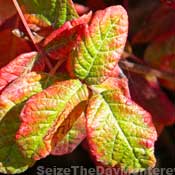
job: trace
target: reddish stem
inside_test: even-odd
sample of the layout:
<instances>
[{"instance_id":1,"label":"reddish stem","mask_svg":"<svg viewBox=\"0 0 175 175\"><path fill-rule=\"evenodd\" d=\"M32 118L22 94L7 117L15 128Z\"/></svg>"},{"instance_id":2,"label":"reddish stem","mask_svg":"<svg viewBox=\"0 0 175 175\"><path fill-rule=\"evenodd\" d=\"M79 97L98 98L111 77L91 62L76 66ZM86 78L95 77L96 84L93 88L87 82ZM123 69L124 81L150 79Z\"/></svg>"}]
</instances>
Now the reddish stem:
<instances>
[{"instance_id":1,"label":"reddish stem","mask_svg":"<svg viewBox=\"0 0 175 175\"><path fill-rule=\"evenodd\" d=\"M52 75L54 75L62 64L66 61L66 59L62 59L57 62L57 63L52 69L49 73Z\"/></svg>"},{"instance_id":2,"label":"reddish stem","mask_svg":"<svg viewBox=\"0 0 175 175\"><path fill-rule=\"evenodd\" d=\"M36 43L38 42L36 41L35 40L35 39L26 21L22 11L17 1L18 0L12 0L17 11L26 30L30 38L36 49L45 59L45 61L47 65L50 70L52 69L52 66L49 60L44 52L40 49Z\"/></svg>"},{"instance_id":3,"label":"reddish stem","mask_svg":"<svg viewBox=\"0 0 175 175\"><path fill-rule=\"evenodd\" d=\"M148 75L152 75L157 77L158 78L171 81L174 82L175 82L175 78L174 74L165 72L152 68L149 67L145 65L135 63L124 60L121 60L119 63L120 67L125 70L137 73L137 74Z\"/></svg>"},{"instance_id":4,"label":"reddish stem","mask_svg":"<svg viewBox=\"0 0 175 175\"><path fill-rule=\"evenodd\" d=\"M145 61L139 58L135 55L133 53L129 53L124 51L122 56L124 59L128 59L129 58L137 63L142 64L146 64L143 62Z\"/></svg>"}]
</instances>

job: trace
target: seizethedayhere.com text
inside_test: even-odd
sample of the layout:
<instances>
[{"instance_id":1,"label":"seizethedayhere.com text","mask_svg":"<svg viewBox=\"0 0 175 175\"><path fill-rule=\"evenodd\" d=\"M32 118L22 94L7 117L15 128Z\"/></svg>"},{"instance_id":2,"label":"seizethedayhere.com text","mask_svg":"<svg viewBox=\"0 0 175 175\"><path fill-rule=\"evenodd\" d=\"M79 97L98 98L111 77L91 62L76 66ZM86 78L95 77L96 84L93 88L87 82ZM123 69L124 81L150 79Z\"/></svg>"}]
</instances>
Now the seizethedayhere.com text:
<instances>
[{"instance_id":1,"label":"seizethedayhere.com text","mask_svg":"<svg viewBox=\"0 0 175 175\"><path fill-rule=\"evenodd\" d=\"M36 170L36 175L99 175L103 174L108 175L119 175L123 173L123 174L127 175L131 175L126 171L121 171L120 169L112 168L105 168L102 166L98 166L94 168L88 168L81 166L73 166L65 168L55 167L57 166L50 167L38 166ZM132 175L173 175L175 174L175 168L150 168L145 171L136 173L132 173Z\"/></svg>"}]
</instances>

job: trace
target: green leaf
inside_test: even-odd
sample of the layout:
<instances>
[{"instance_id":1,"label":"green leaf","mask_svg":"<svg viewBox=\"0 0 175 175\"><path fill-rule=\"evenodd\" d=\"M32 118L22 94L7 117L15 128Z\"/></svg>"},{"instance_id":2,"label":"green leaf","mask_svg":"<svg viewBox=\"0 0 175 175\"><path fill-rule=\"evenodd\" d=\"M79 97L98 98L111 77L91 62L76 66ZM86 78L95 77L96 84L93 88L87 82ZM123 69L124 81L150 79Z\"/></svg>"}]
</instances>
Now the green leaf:
<instances>
[{"instance_id":1,"label":"green leaf","mask_svg":"<svg viewBox=\"0 0 175 175\"><path fill-rule=\"evenodd\" d=\"M34 160L26 158L21 152L20 149L16 143L15 139L16 133L18 130L21 122L20 121L19 117L21 110L24 105L24 103L28 98L37 93L42 91L43 88L45 88L55 81L55 78L43 73L39 73L31 72L27 74L22 76L17 79L4 90L0 97L0 153L0 172L3 173L11 173L9 174L19 173L24 171L30 166L34 163Z\"/></svg>"},{"instance_id":2,"label":"green leaf","mask_svg":"<svg viewBox=\"0 0 175 175\"><path fill-rule=\"evenodd\" d=\"M25 155L29 158L33 158L33 159L37 160L46 156L50 153L52 149L51 144L52 138L58 128L62 125L69 115L70 112L81 102L87 100L88 96L88 90L86 86L82 84L79 80L68 80L66 81L59 82L51 86L45 90L38 94L33 96L26 104L23 109L20 116L22 123L19 130L16 135L17 141L24 155ZM69 121L70 121L69 125L71 126L71 120L76 120L70 118ZM66 130L71 128L67 128L63 128Z\"/></svg>"},{"instance_id":3,"label":"green leaf","mask_svg":"<svg viewBox=\"0 0 175 175\"><path fill-rule=\"evenodd\" d=\"M128 26L127 12L120 6L113 6L101 11L97 11L92 19L89 27L86 27L86 33L84 37L71 52L70 57L68 62L68 66L69 72L72 77L77 77L89 84L99 84L109 77L110 77L114 69L120 58L124 48L127 36Z\"/></svg>"},{"instance_id":4,"label":"green leaf","mask_svg":"<svg viewBox=\"0 0 175 175\"><path fill-rule=\"evenodd\" d=\"M25 11L29 12L27 13L35 14L43 18L43 20L49 24L49 23L55 26L55 27L59 27L67 21L74 19L78 17L78 15L74 7L72 0L29 0L31 1L25 0L19 0L20 4L25 6Z\"/></svg>"},{"instance_id":5,"label":"green leaf","mask_svg":"<svg viewBox=\"0 0 175 175\"><path fill-rule=\"evenodd\" d=\"M87 135L91 153L95 156L96 160L104 165L109 166L115 166L120 168L129 172L135 172L144 170L149 167L154 167L155 163L154 150L154 143L157 137L156 131L152 123L150 114L133 102L128 98L127 98L117 91L113 90L114 91L106 91L101 94L93 95L89 102L86 115L87 121Z\"/></svg>"},{"instance_id":6,"label":"green leaf","mask_svg":"<svg viewBox=\"0 0 175 175\"><path fill-rule=\"evenodd\" d=\"M74 7L74 5L72 1L73 0L58 0L58 7L56 8L60 9L58 11L58 17L59 21L58 19L56 26L57 24L57 27L61 26L63 24L67 21L69 21L78 17L78 15Z\"/></svg>"},{"instance_id":7,"label":"green leaf","mask_svg":"<svg viewBox=\"0 0 175 175\"><path fill-rule=\"evenodd\" d=\"M79 144L85 139L86 135L86 125L85 112L86 103L81 103L81 104L74 108L72 112L69 114L68 118L75 119L76 116L76 118L75 122L71 121L71 122L69 120L65 121L62 125L57 131L54 135L53 139L52 140L52 150L51 154L54 155L61 155L68 154L74 151ZM64 129L67 128L70 127L70 129L69 131ZM71 123L71 125L69 124ZM72 124L73 122L73 126Z\"/></svg>"},{"instance_id":8,"label":"green leaf","mask_svg":"<svg viewBox=\"0 0 175 175\"><path fill-rule=\"evenodd\" d=\"M20 105L17 105L8 112L5 117L1 120L0 127L0 172L6 174L13 174L20 173L24 171L31 166L34 162L34 160L30 159L27 158L22 155L20 150L18 146L15 141L15 136L18 129L20 125L19 115L21 110L23 106L23 104L18 104Z\"/></svg>"}]
</instances>

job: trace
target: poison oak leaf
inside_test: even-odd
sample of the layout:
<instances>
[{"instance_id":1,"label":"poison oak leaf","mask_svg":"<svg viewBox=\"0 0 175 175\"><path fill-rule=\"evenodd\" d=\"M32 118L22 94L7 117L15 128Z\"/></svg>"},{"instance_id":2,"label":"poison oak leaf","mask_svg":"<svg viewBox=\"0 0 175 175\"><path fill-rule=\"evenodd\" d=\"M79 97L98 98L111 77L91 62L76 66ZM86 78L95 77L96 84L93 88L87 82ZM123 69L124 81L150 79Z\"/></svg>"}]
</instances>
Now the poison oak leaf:
<instances>
[{"instance_id":1,"label":"poison oak leaf","mask_svg":"<svg viewBox=\"0 0 175 175\"><path fill-rule=\"evenodd\" d=\"M54 135L52 141L52 149L51 154L54 155L62 155L67 154L73 152L76 148L86 137L86 126L85 111L86 103L81 103L76 107L75 107L68 117L68 120L65 120L65 121L59 129L58 127L58 129ZM69 128L70 126L70 130L66 129L65 131L65 128ZM71 122L69 121L71 118ZM72 120L73 119L75 120Z\"/></svg>"},{"instance_id":2,"label":"poison oak leaf","mask_svg":"<svg viewBox=\"0 0 175 175\"><path fill-rule=\"evenodd\" d=\"M142 171L148 168L154 167L156 161L154 155L154 143L157 138L157 134L152 122L152 118L155 123L159 120L154 116L154 112L150 111L152 116L141 107L131 100L132 94L132 89L130 93L128 86L128 81L118 64L122 54L126 41L128 32L128 19L127 12L120 6L112 6L96 12L93 16L91 12L83 16L79 17L72 0L18 0L23 12L27 23L33 34L39 37L39 41L45 40L38 45L43 53L51 59L52 63L56 60L63 59L68 59L59 69L58 78L45 73L30 72L33 71L43 71L45 67L44 58L38 52L33 52L22 54L0 70L0 172L10 174L19 173L24 171L38 160L49 155L62 155L70 153L87 137L88 144L91 155L99 165L112 168L119 173L125 170L130 173ZM20 29L20 21L18 17L10 20L15 25L6 26L8 20L14 12L7 14L2 18L0 13L0 27L1 25L0 36L4 37L0 45L0 51L2 53L2 66L4 63L4 59L8 61L27 49L32 50L29 42L21 38L13 37L11 31L15 28ZM160 59L164 67L158 63L158 68L168 72L174 73L174 68L172 64L174 61L174 43L170 39L170 52L167 48L167 42L165 45L166 51L160 53L161 57L168 57L168 61ZM154 86L148 82L143 83L145 89L148 85L161 100L153 104L162 106L162 109L170 110L174 111L167 98L160 90L158 86ZM169 23L165 19L173 19L174 12L163 9L164 14L168 11L168 17L166 18L160 15L160 21L165 21L168 27ZM158 121L158 125L164 123L168 125L175 121L167 114L167 119L161 116L161 121ZM167 29L157 30L160 22L158 22L155 26L154 37ZM94 4L98 8L105 7L106 2L100 1L100 5ZM159 16L161 9L154 14L152 18ZM155 47L152 52L156 50L158 55L160 50ZM147 99L143 96L145 103L140 105L144 107ZM62 77L60 71L65 72ZM149 52L150 45L145 53ZM160 48L164 48L162 42ZM154 56L150 63L154 62ZM58 28L55 32L53 28ZM69 76L66 75L68 69ZM141 79L139 83L144 82ZM55 66L51 71L55 70ZM88 0L88 3L93 3ZM48 36L51 31L53 32Z\"/></svg>"},{"instance_id":3,"label":"poison oak leaf","mask_svg":"<svg viewBox=\"0 0 175 175\"><path fill-rule=\"evenodd\" d=\"M131 173L134 172L142 171L149 167L154 167L156 161L154 155L154 142L156 141L157 137L156 131L152 123L151 115L142 108L126 97L122 95L119 91L112 90L110 91L105 91L100 94L93 95L89 102L86 115L87 121L87 136L91 153L95 157L96 161L101 163L107 166L118 167Z\"/></svg>"},{"instance_id":4,"label":"poison oak leaf","mask_svg":"<svg viewBox=\"0 0 175 175\"><path fill-rule=\"evenodd\" d=\"M161 6L157 8L156 9L150 17L151 18L146 19L146 21L145 23L135 36L134 36L132 40L133 44L146 43L150 42L158 37L175 30L175 22L174 24L175 13L174 9L169 8L171 7L161 5L163 6ZM162 25L163 24L165 25Z\"/></svg>"},{"instance_id":5,"label":"poison oak leaf","mask_svg":"<svg viewBox=\"0 0 175 175\"><path fill-rule=\"evenodd\" d=\"M67 58L71 51L73 47L75 47L77 42L84 36L85 30L85 24L89 23L89 22L91 18L92 14L91 12L86 15L84 15L77 19L70 21L67 22L59 28L50 34L45 40L43 44L44 49L45 47L45 51L49 56L50 58L55 59L63 59Z\"/></svg>"},{"instance_id":6,"label":"poison oak leaf","mask_svg":"<svg viewBox=\"0 0 175 175\"><path fill-rule=\"evenodd\" d=\"M43 23L52 24L55 28L59 27L67 21L74 19L78 17L78 15L74 7L72 0L29 0L31 1L25 0L19 0L20 3L24 10L24 14L35 14L36 19L37 18L39 17L40 21L43 20Z\"/></svg>"},{"instance_id":7,"label":"poison oak leaf","mask_svg":"<svg viewBox=\"0 0 175 175\"><path fill-rule=\"evenodd\" d=\"M40 42L41 39L41 41L46 37L52 32L53 32L54 29L49 21L43 19L43 16L38 15L34 14L26 14L28 13L24 14L25 19L31 31L33 31L33 34L35 38L35 40L39 40L37 43L41 43ZM36 38L38 37L39 39Z\"/></svg>"},{"instance_id":8,"label":"poison oak leaf","mask_svg":"<svg viewBox=\"0 0 175 175\"><path fill-rule=\"evenodd\" d=\"M43 16L38 15L34 14L24 14L24 16L26 20L26 21L30 27L30 25L36 25L38 27L42 28L46 28L50 26L52 24L48 21L44 19L46 18L43 19ZM36 28L35 32L37 30Z\"/></svg>"},{"instance_id":9,"label":"poison oak leaf","mask_svg":"<svg viewBox=\"0 0 175 175\"><path fill-rule=\"evenodd\" d=\"M31 97L24 107L21 113L20 118L22 123L16 135L17 142L20 147L22 152L26 157L31 158L37 160L46 156L52 151L52 147L51 142L53 136L60 126L61 127L65 120L68 120L71 122L71 118L68 119L69 113L80 103L87 100L88 96L88 91L86 85L84 85L78 80L68 80L66 81L58 82L40 93ZM71 128L67 128L63 128L66 130Z\"/></svg>"},{"instance_id":10,"label":"poison oak leaf","mask_svg":"<svg viewBox=\"0 0 175 175\"><path fill-rule=\"evenodd\" d=\"M82 16L74 20L68 21L60 27L51 33L45 40L43 44L43 47L47 46L50 42L53 42L56 38L61 36L62 33L64 33L64 31L72 29L74 27L79 26L77 25L88 24L90 21L92 16L92 12L89 12L89 13Z\"/></svg>"},{"instance_id":11,"label":"poison oak leaf","mask_svg":"<svg viewBox=\"0 0 175 175\"><path fill-rule=\"evenodd\" d=\"M88 12L90 9L86 6L76 3L74 3L75 8L77 12L80 16Z\"/></svg>"},{"instance_id":12,"label":"poison oak leaf","mask_svg":"<svg viewBox=\"0 0 175 175\"><path fill-rule=\"evenodd\" d=\"M144 58L147 63L153 67L161 70L167 72L171 73L175 75L175 35L169 35L168 37L158 38L160 39L153 42L153 43L149 45L145 51ZM161 80L163 86L170 89L175 90L175 82L173 82L166 80Z\"/></svg>"},{"instance_id":13,"label":"poison oak leaf","mask_svg":"<svg viewBox=\"0 0 175 175\"><path fill-rule=\"evenodd\" d=\"M129 72L128 74L129 80L129 84L130 92L132 99L146 110L152 115L152 118L158 132L160 133L162 129L165 126L173 124L175 121L175 108L171 101L168 98L165 93L161 90L157 81L152 80L147 78L147 79L143 77L133 73Z\"/></svg>"},{"instance_id":14,"label":"poison oak leaf","mask_svg":"<svg viewBox=\"0 0 175 175\"><path fill-rule=\"evenodd\" d=\"M23 54L20 55L9 63L9 64L4 67L0 69L0 92L10 83L17 78L23 74L30 72L37 58L37 52L31 52Z\"/></svg>"},{"instance_id":15,"label":"poison oak leaf","mask_svg":"<svg viewBox=\"0 0 175 175\"><path fill-rule=\"evenodd\" d=\"M33 95L37 93L42 91L43 88L45 88L50 84L54 83L57 79L48 75L44 73L29 72L28 74L21 76L14 81L8 86L5 89L0 96L0 121L4 116L11 108L20 103L23 102Z\"/></svg>"},{"instance_id":16,"label":"poison oak leaf","mask_svg":"<svg viewBox=\"0 0 175 175\"><path fill-rule=\"evenodd\" d=\"M84 31L85 25L81 24L83 25L79 25L71 29L65 30L60 34L45 47L45 50L47 54L51 58L57 60L63 59L67 58L67 57L71 51L74 46L76 45L76 41L80 40L83 35L84 35Z\"/></svg>"},{"instance_id":17,"label":"poison oak leaf","mask_svg":"<svg viewBox=\"0 0 175 175\"><path fill-rule=\"evenodd\" d=\"M175 0L162 0L160 1L171 7L175 9Z\"/></svg>"},{"instance_id":18,"label":"poison oak leaf","mask_svg":"<svg viewBox=\"0 0 175 175\"><path fill-rule=\"evenodd\" d=\"M72 49L72 51L70 54L68 64L68 71L72 77L76 77L84 81L88 84L99 84L107 79L107 78L115 67L118 62L123 51L127 36L128 24L127 14L125 10L120 6L113 6L105 9L106 10L97 11L91 20L90 25L85 28L86 32L84 38L79 42L78 42L76 47Z\"/></svg>"},{"instance_id":19,"label":"poison oak leaf","mask_svg":"<svg viewBox=\"0 0 175 175\"><path fill-rule=\"evenodd\" d=\"M3 173L8 173L12 174L19 173L24 171L34 163L34 161L35 160L26 158L21 152L20 147L16 144L16 140L15 137L21 123L19 117L21 111L24 105L24 102L33 95L38 93L42 91L42 89L46 88L56 80L56 78L51 76L47 74L41 73L31 72L18 78L8 86L6 88L2 93L0 96L0 172Z\"/></svg>"},{"instance_id":20,"label":"poison oak leaf","mask_svg":"<svg viewBox=\"0 0 175 175\"><path fill-rule=\"evenodd\" d=\"M0 27L2 23L3 25L3 21L4 22L9 18L16 14L16 10L12 2L10 1L12 0L0 0Z\"/></svg>"},{"instance_id":21,"label":"poison oak leaf","mask_svg":"<svg viewBox=\"0 0 175 175\"><path fill-rule=\"evenodd\" d=\"M35 160L29 159L27 158L22 155L20 149L16 143L15 140L15 135L20 125L19 115L21 110L23 106L23 104L19 104L15 106L10 110L8 112L1 121L0 124L0 173L9 174L14 174L23 172L31 166L33 165L34 161Z\"/></svg>"},{"instance_id":22,"label":"poison oak leaf","mask_svg":"<svg viewBox=\"0 0 175 175\"><path fill-rule=\"evenodd\" d=\"M7 29L0 31L0 36L1 40L0 45L0 51L1 55L0 60L0 67L2 67L9 63L11 61L16 57L21 54L27 52L31 52L32 49L31 48L30 44L24 39L19 38L12 34L12 30L14 29L8 28Z\"/></svg>"},{"instance_id":23,"label":"poison oak leaf","mask_svg":"<svg viewBox=\"0 0 175 175\"><path fill-rule=\"evenodd\" d=\"M58 9L62 9L63 10L59 10L58 13L58 18L59 20L56 25L59 26L60 26L66 22L67 21L69 21L73 19L78 18L78 15L75 8L73 3L72 0L60 0L62 1L58 2Z\"/></svg>"}]
</instances>

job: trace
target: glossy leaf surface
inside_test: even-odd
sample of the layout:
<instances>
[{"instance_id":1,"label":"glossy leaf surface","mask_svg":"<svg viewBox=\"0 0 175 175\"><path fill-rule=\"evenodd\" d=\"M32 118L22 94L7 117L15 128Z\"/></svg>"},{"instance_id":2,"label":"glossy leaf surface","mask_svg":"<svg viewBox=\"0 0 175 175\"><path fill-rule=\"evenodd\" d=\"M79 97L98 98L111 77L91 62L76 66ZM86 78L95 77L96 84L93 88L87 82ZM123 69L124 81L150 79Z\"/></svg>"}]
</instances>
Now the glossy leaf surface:
<instances>
[{"instance_id":1,"label":"glossy leaf surface","mask_svg":"<svg viewBox=\"0 0 175 175\"><path fill-rule=\"evenodd\" d=\"M33 95L42 91L42 89L46 88L47 87L54 82L56 78L43 73L44 74L34 73L36 72L31 72L27 74L22 76L17 79L4 90L0 97L0 172L3 173L11 173L9 174L19 173L24 171L34 163L34 160L26 158L21 152L20 148L16 143L16 133L18 130L20 126L21 122L19 118L22 109L26 100Z\"/></svg>"},{"instance_id":2,"label":"glossy leaf surface","mask_svg":"<svg viewBox=\"0 0 175 175\"><path fill-rule=\"evenodd\" d=\"M151 117L149 113L145 111L140 107L129 99L122 95L120 92L114 90L112 91L106 91L101 94L95 95L90 99L86 117L87 117L87 132L90 149L93 156L95 156L97 162L100 162L105 165L114 167L115 166L119 167L123 170L128 170L126 171L133 172L142 171L149 167L154 167L155 163L154 150L154 143L157 137L156 131L152 123Z\"/></svg>"},{"instance_id":3,"label":"glossy leaf surface","mask_svg":"<svg viewBox=\"0 0 175 175\"><path fill-rule=\"evenodd\" d=\"M119 6L113 6L101 11L97 11L94 15L90 23L89 27L86 27L86 34L84 38L79 42L77 47L73 50L70 56L68 64L68 68L70 73L73 77L77 77L89 84L98 84L104 81L111 73L115 67L120 58L121 54L122 54L126 39L127 35L128 25L127 14L123 7Z\"/></svg>"},{"instance_id":4,"label":"glossy leaf surface","mask_svg":"<svg viewBox=\"0 0 175 175\"><path fill-rule=\"evenodd\" d=\"M18 132L16 136L18 143L23 153L26 157L31 158L37 160L46 156L51 152L51 142L53 136L57 130L63 123L67 118L69 114L77 105L83 101L87 100L88 96L88 91L86 85L84 85L78 80L69 80L65 81L59 82L51 86L45 90L32 97L26 104L23 109L20 116L22 123ZM69 120L71 126L71 120L75 120L70 118ZM69 127L66 129L70 129Z\"/></svg>"}]
</instances>

